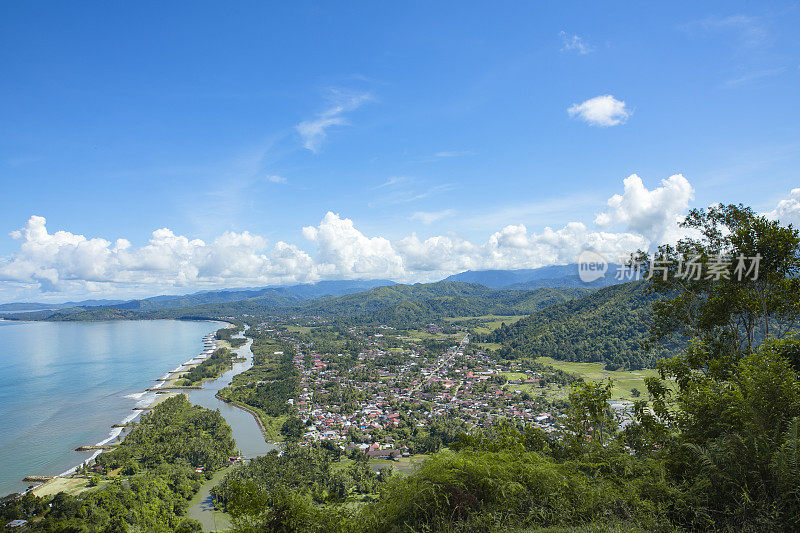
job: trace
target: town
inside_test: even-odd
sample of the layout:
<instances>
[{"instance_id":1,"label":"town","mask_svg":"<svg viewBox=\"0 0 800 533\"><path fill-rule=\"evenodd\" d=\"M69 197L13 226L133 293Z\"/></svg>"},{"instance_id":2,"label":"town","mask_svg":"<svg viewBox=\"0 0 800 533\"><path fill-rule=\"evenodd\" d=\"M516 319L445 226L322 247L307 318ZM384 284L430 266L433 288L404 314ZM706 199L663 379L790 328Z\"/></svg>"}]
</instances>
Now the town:
<instances>
[{"instance_id":1,"label":"town","mask_svg":"<svg viewBox=\"0 0 800 533\"><path fill-rule=\"evenodd\" d=\"M357 354L332 353L320 348L312 335L299 335L286 328L263 323L257 326L267 334L294 347L293 361L300 373L299 396L287 400L304 426L303 433L296 436L300 446L319 441L330 441L342 449L360 449L372 458L396 459L401 456L434 452L457 437L458 432L475 427L487 427L503 418L554 432L559 426L559 415L543 394L547 384L542 372L513 361L501 364L491 358L483 349L470 345L469 333L462 331L450 336L436 335L452 341L448 347L443 341L424 343L386 325L370 328L348 327L345 333L361 347ZM439 334L438 327L431 323L428 334Z\"/></svg>"}]
</instances>

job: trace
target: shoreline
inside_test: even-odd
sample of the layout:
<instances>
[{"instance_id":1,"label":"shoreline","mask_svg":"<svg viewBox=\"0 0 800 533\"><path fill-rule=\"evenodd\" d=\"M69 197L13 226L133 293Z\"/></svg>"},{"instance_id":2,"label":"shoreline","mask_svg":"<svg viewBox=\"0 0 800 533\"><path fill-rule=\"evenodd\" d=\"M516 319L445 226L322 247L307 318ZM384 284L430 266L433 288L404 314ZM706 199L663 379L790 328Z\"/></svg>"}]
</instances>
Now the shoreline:
<instances>
[{"instance_id":1,"label":"shoreline","mask_svg":"<svg viewBox=\"0 0 800 533\"><path fill-rule=\"evenodd\" d=\"M126 428L145 412L150 410L170 397L184 393L176 389L176 383L186 371L198 365L219 347L219 341L213 337L217 330L222 328L217 329L204 335L202 339L203 348L200 354L191 358L155 380L155 385L141 392L125 396L136 401L135 406L131 408L131 412L119 422L112 425L111 430L108 437L92 445L84 445L92 448L106 446L116 440L123 442ZM40 474L32 474L22 479L50 477L45 481L37 483L32 481L32 487L18 493L21 496L30 492L36 495L37 491L45 491L47 486L58 480L73 477L82 466L91 464L104 450L100 449L94 449L92 454L82 462L59 474L51 476L47 476ZM224 320L198 319L198 322L213 322L234 325L230 321ZM173 390L165 391L157 391L164 388L173 388ZM149 394L154 396L148 399ZM145 399L149 400L144 403Z\"/></svg>"}]
</instances>

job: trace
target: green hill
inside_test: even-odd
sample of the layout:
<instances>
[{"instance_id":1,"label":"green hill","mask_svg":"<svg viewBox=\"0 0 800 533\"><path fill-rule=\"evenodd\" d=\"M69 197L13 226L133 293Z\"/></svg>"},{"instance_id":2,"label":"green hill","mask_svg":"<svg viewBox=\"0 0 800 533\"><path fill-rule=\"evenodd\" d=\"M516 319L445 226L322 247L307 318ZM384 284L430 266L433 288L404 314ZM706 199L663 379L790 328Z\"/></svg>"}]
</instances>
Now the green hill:
<instances>
[{"instance_id":1,"label":"green hill","mask_svg":"<svg viewBox=\"0 0 800 533\"><path fill-rule=\"evenodd\" d=\"M476 340L503 344L499 354L506 357L533 356L543 356L564 360L582 362L605 362L609 369L626 368L636 369L651 366L655 360L673 353L681 346L677 343L669 342L656 347L649 353L642 349L642 343L647 339L650 323L650 309L657 296L647 293L645 282L638 281L603 288L580 298L550 306L510 325L503 326L488 334L481 336Z\"/></svg>"},{"instance_id":2,"label":"green hill","mask_svg":"<svg viewBox=\"0 0 800 533\"><path fill-rule=\"evenodd\" d=\"M364 292L335 298L326 298L310 301L296 307L296 311L313 315L351 317L363 322L377 322L395 325L403 325L441 319L446 317L473 316L490 314L503 315L514 315L530 313L552 304L566 301L585 295L586 290L570 288L541 289L534 291L496 290L478 284L442 281L438 283L381 287Z\"/></svg>"},{"instance_id":3,"label":"green hill","mask_svg":"<svg viewBox=\"0 0 800 533\"><path fill-rule=\"evenodd\" d=\"M151 310L143 309L124 309L109 307L67 312L62 311L51 314L50 320L100 320L118 318L180 318L234 316L243 314L324 316L369 323L381 323L402 326L449 317L486 315L516 315L532 313L550 305L567 301L587 294L587 289L569 288L544 288L533 291L507 290L496 290L477 284L444 281L428 284L382 286L367 291L339 296L328 296L300 302L281 295L271 294L237 301L186 306L174 309Z\"/></svg>"}]
</instances>

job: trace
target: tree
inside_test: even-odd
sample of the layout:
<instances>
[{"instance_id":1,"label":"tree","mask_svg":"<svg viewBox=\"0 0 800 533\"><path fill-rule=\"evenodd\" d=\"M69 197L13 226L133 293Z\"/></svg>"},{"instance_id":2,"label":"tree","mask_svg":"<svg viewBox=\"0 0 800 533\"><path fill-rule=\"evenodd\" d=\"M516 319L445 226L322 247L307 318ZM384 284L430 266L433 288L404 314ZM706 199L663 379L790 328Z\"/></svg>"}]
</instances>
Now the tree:
<instances>
[{"instance_id":1,"label":"tree","mask_svg":"<svg viewBox=\"0 0 800 533\"><path fill-rule=\"evenodd\" d=\"M570 407L570 415L569 422L574 436L581 439L587 435L591 436L591 442L602 445L604 434L614 432L614 420L608 404L614 382L610 379L599 382L579 382L574 384L569 395Z\"/></svg>"},{"instance_id":2,"label":"tree","mask_svg":"<svg viewBox=\"0 0 800 533\"><path fill-rule=\"evenodd\" d=\"M637 259L650 282L649 289L666 297L653 304L654 316L653 339L661 339L675 333L702 341L715 352L738 356L751 351L769 337L782 338L796 326L800 312L800 233L791 224L785 227L741 205L719 205L706 209L693 209L681 224L692 236L679 241L676 246L664 245L651 257L641 252ZM698 361L695 368L706 362Z\"/></svg>"},{"instance_id":3,"label":"tree","mask_svg":"<svg viewBox=\"0 0 800 533\"><path fill-rule=\"evenodd\" d=\"M303 437L305 430L305 424L295 415L288 417L281 427L280 432L287 440L294 441L298 440Z\"/></svg>"}]
</instances>

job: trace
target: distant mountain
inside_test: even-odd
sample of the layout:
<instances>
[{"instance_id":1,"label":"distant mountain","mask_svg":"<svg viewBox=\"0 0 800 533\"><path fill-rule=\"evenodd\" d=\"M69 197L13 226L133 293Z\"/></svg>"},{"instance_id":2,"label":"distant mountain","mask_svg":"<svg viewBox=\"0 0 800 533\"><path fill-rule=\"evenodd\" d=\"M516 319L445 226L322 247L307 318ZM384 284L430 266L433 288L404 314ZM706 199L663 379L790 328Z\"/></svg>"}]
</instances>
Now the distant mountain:
<instances>
[{"instance_id":1,"label":"distant mountain","mask_svg":"<svg viewBox=\"0 0 800 533\"><path fill-rule=\"evenodd\" d=\"M467 271L447 277L444 281L453 281L471 283L477 283L494 288L504 288L520 290L532 290L545 287L569 287L598 288L621 283L613 277L620 265L610 264L604 277L589 283L582 282L578 275L578 264L568 264L566 265L555 265L532 269Z\"/></svg>"},{"instance_id":2,"label":"distant mountain","mask_svg":"<svg viewBox=\"0 0 800 533\"><path fill-rule=\"evenodd\" d=\"M260 298L271 307L292 305L310 299L326 296L339 296L367 290L377 287L395 284L389 280L345 280L341 281L323 281L311 284L302 284L290 286L241 289L225 289L213 291L203 291L186 295L162 295L143 299L127 300L89 300L56 304L40 303L12 303L0 305L0 312L62 311L80 317L79 313L97 308L112 308L119 311L130 312L145 312L184 308L209 304L218 304ZM95 314L112 316L120 315L117 311L106 310Z\"/></svg>"},{"instance_id":3,"label":"distant mountain","mask_svg":"<svg viewBox=\"0 0 800 533\"><path fill-rule=\"evenodd\" d=\"M550 306L510 325L503 326L486 335L480 336L479 341L502 343L501 354L507 357L530 356L546 356L558 359L581 362L604 361L609 369L624 368L635 369L652 366L655 360L674 353L683 346L675 342L666 342L656 347L648 354L641 346L648 337L652 304L659 296L646 292L646 281L635 281L603 288L592 292L580 298Z\"/></svg>"},{"instance_id":4,"label":"distant mountain","mask_svg":"<svg viewBox=\"0 0 800 533\"><path fill-rule=\"evenodd\" d=\"M0 304L0 312L21 312L47 310L52 310L65 309L75 307L113 306L125 302L124 300L82 300L84 301L56 303L32 302L21 302Z\"/></svg>"},{"instance_id":5,"label":"distant mountain","mask_svg":"<svg viewBox=\"0 0 800 533\"><path fill-rule=\"evenodd\" d=\"M48 316L52 320L101 320L119 318L188 318L253 314L323 316L369 323L383 323L400 326L440 319L444 317L475 316L490 314L510 315L531 313L546 306L583 296L587 290L574 288L546 288L535 291L495 290L481 285L455 282L439 282L428 284L382 286L358 293L301 300L296 294L292 297L271 293L243 300L187 306L169 309L125 309L117 307L59 311Z\"/></svg>"},{"instance_id":6,"label":"distant mountain","mask_svg":"<svg viewBox=\"0 0 800 533\"><path fill-rule=\"evenodd\" d=\"M113 307L126 310L153 311L158 310L182 308L207 304L218 304L260 298L270 307L291 305L306 300L326 296L339 296L363 291L378 287L395 284L389 280L343 280L339 281L323 281L311 284L304 284L281 287L270 287L238 290L234 289L227 289L215 291L205 291L182 296L162 296L140 300L135 300Z\"/></svg>"}]
</instances>

